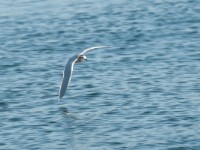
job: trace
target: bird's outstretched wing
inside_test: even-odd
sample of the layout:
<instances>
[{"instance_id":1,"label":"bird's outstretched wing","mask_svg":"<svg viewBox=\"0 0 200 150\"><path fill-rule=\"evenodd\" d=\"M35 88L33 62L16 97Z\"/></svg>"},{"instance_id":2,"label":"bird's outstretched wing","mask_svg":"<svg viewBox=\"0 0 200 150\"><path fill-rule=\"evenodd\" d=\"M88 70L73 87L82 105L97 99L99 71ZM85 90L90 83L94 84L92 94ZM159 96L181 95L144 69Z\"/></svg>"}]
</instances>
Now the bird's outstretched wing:
<instances>
[{"instance_id":1,"label":"bird's outstretched wing","mask_svg":"<svg viewBox=\"0 0 200 150\"><path fill-rule=\"evenodd\" d=\"M111 48L111 46L98 46L94 47L88 48L82 51L81 54L83 54L88 51L95 49L102 48Z\"/></svg>"},{"instance_id":2,"label":"bird's outstretched wing","mask_svg":"<svg viewBox=\"0 0 200 150\"><path fill-rule=\"evenodd\" d=\"M59 98L61 99L64 95L70 82L72 75L74 64L77 59L77 58L78 57L74 56L70 58L67 63L64 69L63 73L63 77L60 88L59 93Z\"/></svg>"}]
</instances>

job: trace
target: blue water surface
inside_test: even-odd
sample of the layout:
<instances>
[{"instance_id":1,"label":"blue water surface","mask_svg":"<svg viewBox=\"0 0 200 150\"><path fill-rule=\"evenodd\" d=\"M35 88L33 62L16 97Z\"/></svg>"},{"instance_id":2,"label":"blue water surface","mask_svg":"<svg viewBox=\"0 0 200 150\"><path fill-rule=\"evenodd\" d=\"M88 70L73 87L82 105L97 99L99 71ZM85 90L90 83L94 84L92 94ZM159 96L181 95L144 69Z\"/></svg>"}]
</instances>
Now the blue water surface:
<instances>
[{"instance_id":1,"label":"blue water surface","mask_svg":"<svg viewBox=\"0 0 200 150\"><path fill-rule=\"evenodd\" d=\"M7 0L0 2L0 149L5 150L115 150L200 150L200 43L200 4L198 0L156 0L152 1L128 0L107 1L103 0L72 0ZM86 48L99 45L113 46L113 49L98 49L87 53L88 61L75 66L72 80L64 98L58 103L58 93L64 66L68 58Z\"/></svg>"}]
</instances>

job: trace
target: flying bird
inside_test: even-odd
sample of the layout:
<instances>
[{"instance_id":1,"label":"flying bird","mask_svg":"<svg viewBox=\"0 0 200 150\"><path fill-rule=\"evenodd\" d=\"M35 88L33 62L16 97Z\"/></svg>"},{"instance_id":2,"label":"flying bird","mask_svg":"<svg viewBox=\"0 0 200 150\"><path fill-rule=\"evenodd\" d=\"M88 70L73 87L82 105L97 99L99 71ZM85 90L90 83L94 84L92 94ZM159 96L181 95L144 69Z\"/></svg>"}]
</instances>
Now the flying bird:
<instances>
[{"instance_id":1,"label":"flying bird","mask_svg":"<svg viewBox=\"0 0 200 150\"><path fill-rule=\"evenodd\" d=\"M61 99L64 95L70 82L72 76L74 64L77 63L84 62L82 61L87 60L87 57L83 54L86 53L86 52L94 49L105 48L112 48L109 46L98 46L94 47L88 48L82 51L82 52L75 55L69 58L69 59L64 69L63 74L63 78L60 86L59 95L59 99Z\"/></svg>"}]
</instances>

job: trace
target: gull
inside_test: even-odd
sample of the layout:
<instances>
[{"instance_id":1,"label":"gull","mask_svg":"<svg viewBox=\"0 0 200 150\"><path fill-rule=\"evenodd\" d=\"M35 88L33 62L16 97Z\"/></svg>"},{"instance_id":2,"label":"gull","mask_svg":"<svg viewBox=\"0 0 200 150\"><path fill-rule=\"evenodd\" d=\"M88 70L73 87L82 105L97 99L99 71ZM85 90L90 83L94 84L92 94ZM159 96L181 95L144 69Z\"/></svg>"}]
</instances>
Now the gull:
<instances>
[{"instance_id":1,"label":"gull","mask_svg":"<svg viewBox=\"0 0 200 150\"><path fill-rule=\"evenodd\" d=\"M63 74L63 78L60 86L59 95L59 99L61 99L64 95L70 82L72 76L74 65L74 64L82 62L85 60L87 60L87 57L83 54L86 53L86 52L94 49L105 48L111 48L111 46L98 46L94 47L88 48L82 51L82 52L75 55L69 58L69 59L64 69Z\"/></svg>"}]
</instances>

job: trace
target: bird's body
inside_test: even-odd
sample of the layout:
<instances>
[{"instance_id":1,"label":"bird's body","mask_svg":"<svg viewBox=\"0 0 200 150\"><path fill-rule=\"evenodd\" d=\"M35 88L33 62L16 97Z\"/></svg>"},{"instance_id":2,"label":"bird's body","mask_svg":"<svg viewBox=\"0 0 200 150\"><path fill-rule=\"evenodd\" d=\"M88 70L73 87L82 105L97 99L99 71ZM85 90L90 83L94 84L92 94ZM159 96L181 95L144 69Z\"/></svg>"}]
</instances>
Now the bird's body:
<instances>
[{"instance_id":1,"label":"bird's body","mask_svg":"<svg viewBox=\"0 0 200 150\"><path fill-rule=\"evenodd\" d=\"M69 59L64 69L63 73L63 77L60 88L59 93L59 98L61 99L64 95L70 82L72 76L74 65L75 63L79 63L85 61L83 60L87 60L87 57L83 54L86 52L90 50L101 48L107 48L110 46L96 46L98 47L93 47L83 50L82 52L71 57Z\"/></svg>"}]
</instances>

